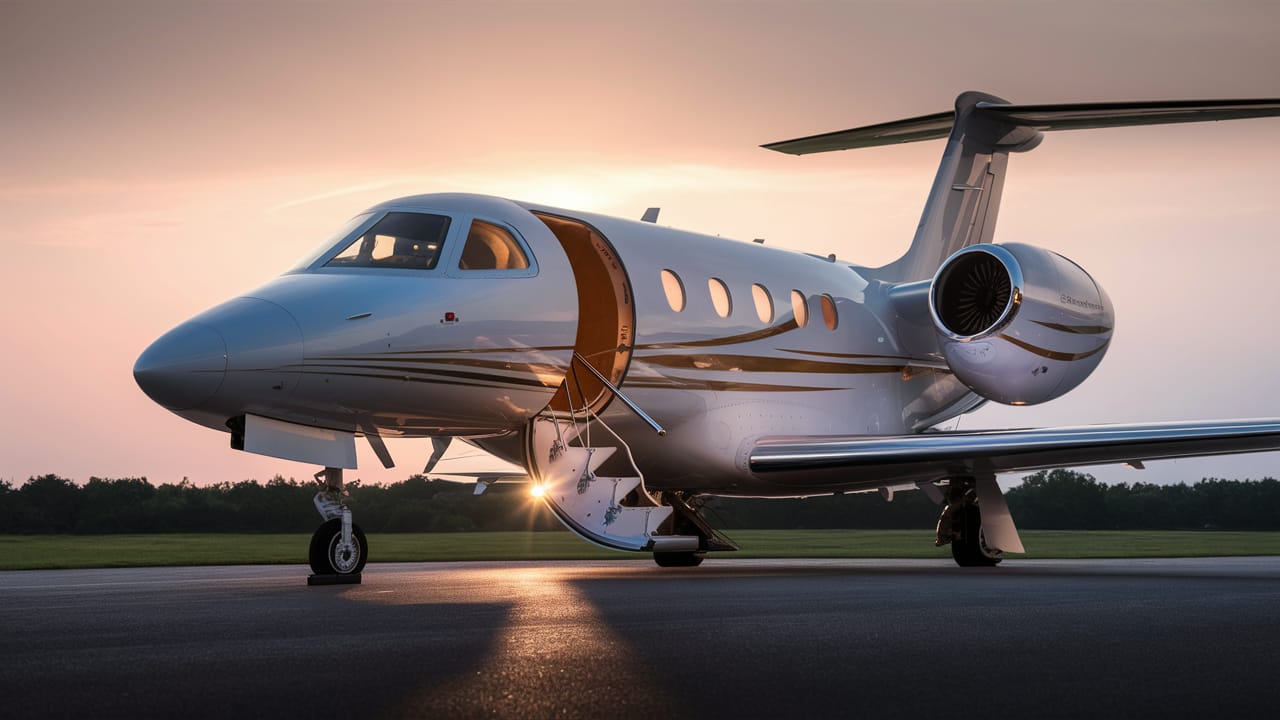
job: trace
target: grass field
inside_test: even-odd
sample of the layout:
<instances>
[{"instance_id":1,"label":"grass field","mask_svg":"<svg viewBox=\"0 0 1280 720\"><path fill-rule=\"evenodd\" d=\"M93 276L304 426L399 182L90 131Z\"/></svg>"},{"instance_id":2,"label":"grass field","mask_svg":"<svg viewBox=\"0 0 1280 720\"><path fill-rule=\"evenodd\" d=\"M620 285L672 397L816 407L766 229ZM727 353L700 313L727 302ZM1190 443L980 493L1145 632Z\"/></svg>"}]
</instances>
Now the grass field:
<instances>
[{"instance_id":1,"label":"grass field","mask_svg":"<svg viewBox=\"0 0 1280 720\"><path fill-rule=\"evenodd\" d=\"M103 567L306 563L309 535L159 534L155 535L48 536L0 535L0 570ZM1184 557L1248 555L1280 555L1280 532L1152 531L1022 531L1029 558ZM614 552L593 546L566 532L528 533L370 534L371 556L375 562L474 560L649 559L647 554ZM934 548L930 530L802 530L794 531L746 530L729 533L743 550L722 556L744 558L948 558L949 548Z\"/></svg>"}]
</instances>

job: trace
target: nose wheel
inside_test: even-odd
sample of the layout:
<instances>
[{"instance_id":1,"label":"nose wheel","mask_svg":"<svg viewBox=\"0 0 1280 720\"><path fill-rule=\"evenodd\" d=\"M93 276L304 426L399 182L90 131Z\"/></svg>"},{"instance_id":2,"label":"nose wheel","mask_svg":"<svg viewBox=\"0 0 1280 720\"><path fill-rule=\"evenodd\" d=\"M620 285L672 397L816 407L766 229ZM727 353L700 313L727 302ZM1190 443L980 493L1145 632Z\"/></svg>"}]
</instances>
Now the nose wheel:
<instances>
[{"instance_id":1,"label":"nose wheel","mask_svg":"<svg viewBox=\"0 0 1280 720\"><path fill-rule=\"evenodd\" d=\"M310 543L309 560L312 571L317 575L350 575L360 573L366 564L368 553L367 541L362 530L355 524L350 524L349 539L344 539L343 520L338 518L326 521L313 535Z\"/></svg>"}]
</instances>

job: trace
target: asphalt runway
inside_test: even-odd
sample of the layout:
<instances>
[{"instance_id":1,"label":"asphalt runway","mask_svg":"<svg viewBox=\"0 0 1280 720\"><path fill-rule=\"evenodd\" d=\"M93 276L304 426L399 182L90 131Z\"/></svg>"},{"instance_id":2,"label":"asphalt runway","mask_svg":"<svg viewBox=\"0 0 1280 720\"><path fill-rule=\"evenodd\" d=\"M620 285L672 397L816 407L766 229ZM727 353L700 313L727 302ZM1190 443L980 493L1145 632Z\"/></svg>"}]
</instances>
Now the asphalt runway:
<instances>
[{"instance_id":1,"label":"asphalt runway","mask_svg":"<svg viewBox=\"0 0 1280 720\"><path fill-rule=\"evenodd\" d=\"M702 568L664 570L643 561L370 565L360 586L307 587L302 566L0 572L0 717L218 717L778 718L783 717L1274 717L1280 685L1280 557L1189 560L1008 561L996 569L962 569L940 561L709 560Z\"/></svg>"}]
</instances>

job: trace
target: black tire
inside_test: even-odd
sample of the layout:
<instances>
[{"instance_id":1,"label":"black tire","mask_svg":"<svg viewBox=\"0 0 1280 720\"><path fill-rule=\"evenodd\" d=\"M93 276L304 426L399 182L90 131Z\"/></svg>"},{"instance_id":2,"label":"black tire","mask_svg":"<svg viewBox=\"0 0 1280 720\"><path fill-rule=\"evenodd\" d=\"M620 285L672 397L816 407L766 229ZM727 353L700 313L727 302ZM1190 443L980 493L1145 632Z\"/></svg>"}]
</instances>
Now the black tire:
<instances>
[{"instance_id":1,"label":"black tire","mask_svg":"<svg viewBox=\"0 0 1280 720\"><path fill-rule=\"evenodd\" d=\"M1003 558L1001 550L991 549L986 546L982 530L980 510L974 505L967 505L957 512L954 522L956 536L951 545L953 558L960 567L991 567L1000 563Z\"/></svg>"},{"instance_id":2,"label":"black tire","mask_svg":"<svg viewBox=\"0 0 1280 720\"><path fill-rule=\"evenodd\" d=\"M326 522L314 533L310 544L309 561L312 571L318 575L347 575L360 573L365 565L368 557L368 545L364 534L358 525L352 524L352 536L355 541L357 557L351 557L351 553L338 554L338 546L341 542L342 532L342 519L333 519Z\"/></svg>"},{"instance_id":3,"label":"black tire","mask_svg":"<svg viewBox=\"0 0 1280 720\"><path fill-rule=\"evenodd\" d=\"M654 560L657 565L661 567L695 567L700 565L704 559L704 554L696 552L653 552Z\"/></svg>"}]
</instances>

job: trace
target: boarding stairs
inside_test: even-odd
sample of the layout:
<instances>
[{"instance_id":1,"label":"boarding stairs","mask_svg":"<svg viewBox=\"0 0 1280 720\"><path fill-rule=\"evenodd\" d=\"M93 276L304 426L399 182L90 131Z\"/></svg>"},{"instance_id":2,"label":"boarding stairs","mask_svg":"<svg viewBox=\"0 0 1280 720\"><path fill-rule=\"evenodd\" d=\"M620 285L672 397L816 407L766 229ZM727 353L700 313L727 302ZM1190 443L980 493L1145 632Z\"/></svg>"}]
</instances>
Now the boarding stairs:
<instances>
[{"instance_id":1,"label":"boarding stairs","mask_svg":"<svg viewBox=\"0 0 1280 720\"><path fill-rule=\"evenodd\" d=\"M680 497L657 498L646 490L643 477L626 442L597 415L579 408L577 412L559 412L548 409L532 420L529 437L529 452L535 481L549 507L565 525L585 539L606 547L622 550L680 553L737 548L709 527ZM600 376L607 388L662 435L664 431L610 383ZM620 451L624 454L609 466L619 475L603 475L596 472Z\"/></svg>"}]
</instances>

